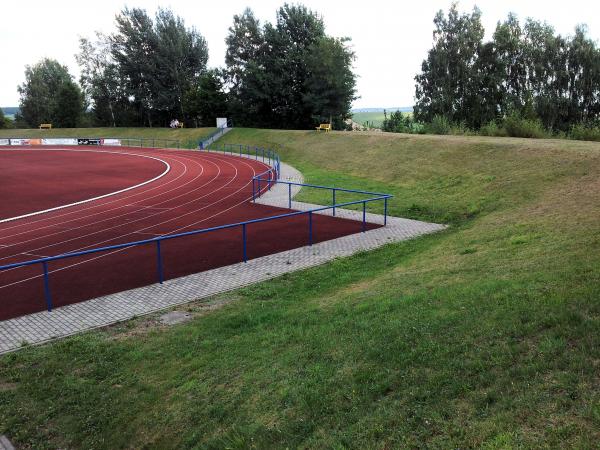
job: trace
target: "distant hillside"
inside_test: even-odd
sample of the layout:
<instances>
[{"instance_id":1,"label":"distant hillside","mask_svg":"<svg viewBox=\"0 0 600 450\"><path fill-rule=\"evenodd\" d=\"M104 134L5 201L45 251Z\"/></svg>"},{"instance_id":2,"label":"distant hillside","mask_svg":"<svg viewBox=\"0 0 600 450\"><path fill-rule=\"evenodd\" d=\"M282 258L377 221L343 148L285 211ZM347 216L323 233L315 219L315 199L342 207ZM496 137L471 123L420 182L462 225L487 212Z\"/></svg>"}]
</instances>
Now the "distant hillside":
<instances>
[{"instance_id":1,"label":"distant hillside","mask_svg":"<svg viewBox=\"0 0 600 450\"><path fill-rule=\"evenodd\" d=\"M17 113L19 112L19 108L17 107L0 107L1 108L5 116L12 118Z\"/></svg>"},{"instance_id":2,"label":"distant hillside","mask_svg":"<svg viewBox=\"0 0 600 450\"><path fill-rule=\"evenodd\" d=\"M405 106L403 107L392 107L380 108L382 107L374 108L356 108L351 110L351 112L356 113L366 113L383 112L384 110L388 112L393 112L397 111L406 112L413 112L413 107L411 106Z\"/></svg>"}]
</instances>

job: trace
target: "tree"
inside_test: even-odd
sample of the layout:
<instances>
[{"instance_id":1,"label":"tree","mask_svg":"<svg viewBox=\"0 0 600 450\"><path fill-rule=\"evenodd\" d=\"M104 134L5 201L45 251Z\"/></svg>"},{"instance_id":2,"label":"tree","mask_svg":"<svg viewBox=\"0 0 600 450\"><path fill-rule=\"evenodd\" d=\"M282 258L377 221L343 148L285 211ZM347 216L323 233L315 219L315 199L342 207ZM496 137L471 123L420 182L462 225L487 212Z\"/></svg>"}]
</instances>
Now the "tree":
<instances>
[{"instance_id":1,"label":"tree","mask_svg":"<svg viewBox=\"0 0 600 450\"><path fill-rule=\"evenodd\" d=\"M86 71L97 75L90 84L99 99L109 106L112 115L114 106L119 106L137 111L136 124L141 125L166 124L175 116L185 121L185 96L192 86L198 83L200 76L205 72L208 59L208 48L205 40L195 28L187 29L183 19L174 15L170 9L159 9L154 20L143 9L135 8L131 9L125 8L116 18L117 31L108 38L109 58L105 52L94 53L83 46L80 54L83 61L89 55L96 56L102 70L93 69ZM116 77L117 83L112 82Z\"/></svg>"},{"instance_id":2,"label":"tree","mask_svg":"<svg viewBox=\"0 0 600 450\"><path fill-rule=\"evenodd\" d=\"M323 117L334 117L338 120L349 116L350 105L355 95L355 79L352 69L353 54L346 46L347 40L334 39L327 36L322 18L304 6L284 4L277 12L275 24L267 23L262 27L248 8L240 15L234 16L234 24L228 31L226 60L230 110L237 123L256 126L283 128L308 128Z\"/></svg>"},{"instance_id":3,"label":"tree","mask_svg":"<svg viewBox=\"0 0 600 450\"><path fill-rule=\"evenodd\" d=\"M311 46L307 59L308 76L306 80L303 101L312 112L315 119L319 122L326 120L333 122L332 118L336 117L338 121L337 128L341 127L341 122L350 117L349 113L352 103L356 98L356 91L355 86L356 78L351 69L355 54L345 45L348 39L337 39L329 37L323 37Z\"/></svg>"},{"instance_id":4,"label":"tree","mask_svg":"<svg viewBox=\"0 0 600 450\"><path fill-rule=\"evenodd\" d=\"M429 122L437 115L443 115L453 122L465 122L468 126L478 125L479 119L470 113L471 109L479 104L480 100L478 93L479 80L476 65L484 34L484 30L481 21L481 12L475 7L470 15L459 13L457 3L452 3L447 18L441 10L434 17L435 29L433 35L434 44L422 66L421 73L416 76L416 104L414 109L415 117L419 120Z\"/></svg>"},{"instance_id":5,"label":"tree","mask_svg":"<svg viewBox=\"0 0 600 450\"><path fill-rule=\"evenodd\" d=\"M0 107L0 129L9 128L13 127L12 126L12 121L4 115L4 113L2 109Z\"/></svg>"},{"instance_id":6,"label":"tree","mask_svg":"<svg viewBox=\"0 0 600 450\"><path fill-rule=\"evenodd\" d=\"M76 58L81 70L80 83L92 108L92 113L97 124L104 126L130 125L129 102L124 89L124 84L118 75L118 68L112 59L109 37L97 32L95 42L85 38L80 38L80 51Z\"/></svg>"},{"instance_id":7,"label":"tree","mask_svg":"<svg viewBox=\"0 0 600 450\"><path fill-rule=\"evenodd\" d=\"M119 77L123 83L128 98L138 115L138 124L152 126L153 90L156 84L155 78L157 73L156 58L158 44L153 22L144 9L136 8L130 9L126 8L116 18L117 33L110 36L111 54L114 59L118 72Z\"/></svg>"},{"instance_id":8,"label":"tree","mask_svg":"<svg viewBox=\"0 0 600 450\"><path fill-rule=\"evenodd\" d=\"M213 69L201 75L198 81L197 85L192 86L186 93L184 98L185 112L185 116L192 120L195 126L214 126L216 122L216 118L225 116L227 109L227 97L223 90L223 83L218 72Z\"/></svg>"},{"instance_id":9,"label":"tree","mask_svg":"<svg viewBox=\"0 0 600 450\"><path fill-rule=\"evenodd\" d=\"M155 109L165 112L168 120L173 117L179 117L184 118L184 94L196 83L205 72L208 59L208 49L206 41L194 28L187 30L181 18L177 17L169 10L159 9L157 14L155 27L157 40L156 66L157 70L156 74L153 78L155 82L154 91L154 104Z\"/></svg>"},{"instance_id":10,"label":"tree","mask_svg":"<svg viewBox=\"0 0 600 450\"><path fill-rule=\"evenodd\" d=\"M57 93L56 108L53 119L53 124L57 127L66 127L73 128L77 126L84 110L83 103L83 95L79 87L74 82L70 82L62 85Z\"/></svg>"},{"instance_id":11,"label":"tree","mask_svg":"<svg viewBox=\"0 0 600 450\"><path fill-rule=\"evenodd\" d=\"M20 95L20 113L19 118L31 127L36 127L41 123L55 123L57 127L63 119L61 108L65 107L69 108L70 120L72 119L74 105L72 93L79 90L65 66L60 65L56 60L44 59L36 65L26 67L24 83L18 87ZM78 114L83 112L83 100L79 95Z\"/></svg>"}]
</instances>

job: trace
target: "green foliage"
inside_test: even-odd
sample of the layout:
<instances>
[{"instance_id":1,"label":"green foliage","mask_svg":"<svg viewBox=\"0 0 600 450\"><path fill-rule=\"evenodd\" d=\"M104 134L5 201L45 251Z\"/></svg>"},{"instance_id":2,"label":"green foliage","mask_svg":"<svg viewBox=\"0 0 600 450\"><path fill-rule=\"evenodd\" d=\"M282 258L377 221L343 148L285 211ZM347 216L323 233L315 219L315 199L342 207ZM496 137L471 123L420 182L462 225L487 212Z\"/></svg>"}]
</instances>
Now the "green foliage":
<instances>
[{"instance_id":1,"label":"green foliage","mask_svg":"<svg viewBox=\"0 0 600 450\"><path fill-rule=\"evenodd\" d=\"M197 93L201 83L206 84L201 77L207 72L208 48L205 39L193 28L186 28L183 19L174 15L171 10L159 8L153 20L144 9L126 7L116 18L116 32L108 37L97 32L95 41L86 38L80 39L80 53L76 56L81 69L81 83L90 102L96 122L103 125L116 126L133 125L166 126L174 117L189 124L198 124L198 117L194 115L198 109L198 105L185 105L186 99L197 103L198 95L192 96L191 92ZM205 97L212 97L209 92Z\"/></svg>"},{"instance_id":2,"label":"green foliage","mask_svg":"<svg viewBox=\"0 0 600 450\"><path fill-rule=\"evenodd\" d=\"M471 14L459 14L457 4L452 4L446 17L441 10L435 17L434 43L422 65L421 73L416 76L416 97L415 114L418 121L431 122L435 115L444 115L451 123L464 123L467 128L478 129L498 117L505 118L515 113L532 122L541 121L542 127L555 133L566 133L576 124L592 122L600 118L600 49L588 35L586 27L578 26L573 36L565 37L557 34L550 25L528 18L523 27L515 15L510 14L504 22L499 22L490 42L484 42L479 10L475 9ZM540 135L534 123L526 123L525 134ZM509 125L513 130L514 118L510 118Z\"/></svg>"},{"instance_id":3,"label":"green foliage","mask_svg":"<svg viewBox=\"0 0 600 450\"><path fill-rule=\"evenodd\" d=\"M436 114L433 118L431 122L426 124L425 127L426 133L429 134L445 135L450 134L452 130L452 126L450 122L446 117L442 115Z\"/></svg>"},{"instance_id":4,"label":"green foliage","mask_svg":"<svg viewBox=\"0 0 600 450\"><path fill-rule=\"evenodd\" d=\"M227 110L226 95L223 91L223 84L219 72L210 70L201 75L197 84L192 86L186 93L183 101L185 117L189 118L196 127L201 126L213 126L216 122L216 118L226 116Z\"/></svg>"},{"instance_id":5,"label":"green foliage","mask_svg":"<svg viewBox=\"0 0 600 450\"><path fill-rule=\"evenodd\" d=\"M336 39L326 35L323 20L317 14L303 6L285 4L277 12L275 24L267 23L261 27L251 10L247 9L240 15L234 16L234 22L226 39L227 47L226 61L228 77L231 88L229 101L231 113L237 124L279 128L306 128L325 120L339 124L350 115L350 106L355 97L355 76L351 69L354 53L348 48L348 39Z\"/></svg>"},{"instance_id":6,"label":"green foliage","mask_svg":"<svg viewBox=\"0 0 600 450\"><path fill-rule=\"evenodd\" d=\"M418 127L414 120L412 115L404 113L400 111L392 112L389 118L387 117L387 113L388 112L384 111L384 119L382 123L381 128L383 131L401 133L412 133L417 131Z\"/></svg>"},{"instance_id":7,"label":"green foliage","mask_svg":"<svg viewBox=\"0 0 600 450\"><path fill-rule=\"evenodd\" d=\"M507 135L506 131L503 127L499 127L496 121L492 120L486 124L482 125L479 130L479 134L483 136L503 137Z\"/></svg>"},{"instance_id":8,"label":"green foliage","mask_svg":"<svg viewBox=\"0 0 600 450\"><path fill-rule=\"evenodd\" d=\"M596 141L600 141L600 126L589 125L583 124L575 124L571 129L569 135L570 138L577 140Z\"/></svg>"},{"instance_id":9,"label":"green foliage","mask_svg":"<svg viewBox=\"0 0 600 450\"><path fill-rule=\"evenodd\" d=\"M1 107L0 109L0 129L3 128L10 128L12 121L5 116L3 111Z\"/></svg>"},{"instance_id":10,"label":"green foliage","mask_svg":"<svg viewBox=\"0 0 600 450\"><path fill-rule=\"evenodd\" d=\"M61 86L57 94L57 99L55 116L53 120L53 125L60 128L73 128L79 125L83 112L83 95L79 87L74 83L67 83Z\"/></svg>"},{"instance_id":11,"label":"green foliage","mask_svg":"<svg viewBox=\"0 0 600 450\"><path fill-rule=\"evenodd\" d=\"M479 79L473 76L478 53L484 34L480 12L476 7L471 14L459 14L456 2L450 8L447 19L441 10L434 17L434 45L423 62L421 73L416 76L416 103L414 108L415 118L423 122L433 122L436 116L443 116L450 122L464 122L469 126L478 126L481 119L473 111L481 102L477 83Z\"/></svg>"},{"instance_id":12,"label":"green foliage","mask_svg":"<svg viewBox=\"0 0 600 450\"><path fill-rule=\"evenodd\" d=\"M83 97L79 88L74 82L66 67L54 60L44 59L33 66L27 66L25 73L25 82L17 88L21 96L20 103L20 113L16 120L25 122L30 127L38 127L40 123L51 123L56 126L75 126L79 117L84 111Z\"/></svg>"},{"instance_id":13,"label":"green foliage","mask_svg":"<svg viewBox=\"0 0 600 450\"><path fill-rule=\"evenodd\" d=\"M524 118L517 113L513 113L504 120L504 128L507 135L512 137L535 138L541 138L548 137L548 133L544 129L543 125L539 119L530 119Z\"/></svg>"}]
</instances>

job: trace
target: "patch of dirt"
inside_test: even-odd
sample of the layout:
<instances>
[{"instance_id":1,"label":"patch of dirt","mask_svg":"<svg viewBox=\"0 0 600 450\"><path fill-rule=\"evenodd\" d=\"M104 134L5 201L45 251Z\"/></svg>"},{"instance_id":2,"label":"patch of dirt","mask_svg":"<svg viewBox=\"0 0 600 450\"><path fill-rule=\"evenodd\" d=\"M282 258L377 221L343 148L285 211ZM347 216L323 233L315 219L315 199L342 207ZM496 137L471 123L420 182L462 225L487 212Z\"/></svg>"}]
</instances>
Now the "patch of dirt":
<instances>
[{"instance_id":1,"label":"patch of dirt","mask_svg":"<svg viewBox=\"0 0 600 450\"><path fill-rule=\"evenodd\" d=\"M165 330L174 326L184 325L197 318L208 314L213 311L220 309L228 304L237 300L241 297L229 294L217 296L206 300L200 300L176 307L150 315L138 318L134 318L111 326L106 329L109 339L114 340L125 340L134 337L138 337L146 335L151 332L156 331ZM185 322L173 324L169 324L160 319L164 315L175 311L185 313L189 316Z\"/></svg>"},{"instance_id":2,"label":"patch of dirt","mask_svg":"<svg viewBox=\"0 0 600 450\"><path fill-rule=\"evenodd\" d=\"M0 382L0 392L7 392L16 390L18 386L17 383L4 382Z\"/></svg>"}]
</instances>

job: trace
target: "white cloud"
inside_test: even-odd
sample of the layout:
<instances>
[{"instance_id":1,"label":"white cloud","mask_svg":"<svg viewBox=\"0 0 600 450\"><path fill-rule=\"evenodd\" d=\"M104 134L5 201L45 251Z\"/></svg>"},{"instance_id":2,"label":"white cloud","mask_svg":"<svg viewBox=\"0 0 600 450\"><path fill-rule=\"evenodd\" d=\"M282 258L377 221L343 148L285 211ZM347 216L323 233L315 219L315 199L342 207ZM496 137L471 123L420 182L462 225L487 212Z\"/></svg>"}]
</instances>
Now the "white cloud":
<instances>
[{"instance_id":1,"label":"white cloud","mask_svg":"<svg viewBox=\"0 0 600 450\"><path fill-rule=\"evenodd\" d=\"M351 37L357 57L355 68L359 76L358 90L361 97L354 105L358 107L393 106L412 105L414 92L414 78L431 43L433 16L438 9L448 10L449 1L427 0L416 2L403 2L396 0L382 0L372 3L332 0L303 0L304 4L323 15L329 35ZM78 36L91 36L96 29L107 33L113 29L114 17L126 4L121 0L103 0L99 2L56 0L49 2L23 0L18 2L6 2L2 7L2 27L0 31L0 105L13 106L18 104L17 85L23 82L25 65L34 63L44 57L54 58L67 65L73 75L79 75L74 56L78 49ZM225 49L224 38L235 14L250 6L261 21L274 21L276 9L284 2L273 0L249 1L206 2L175 0L166 3L150 0L130 0L126 5L146 8L152 14L158 6L173 8L174 12L184 18L188 26L195 26L207 39L210 51L210 65L219 66L223 64ZM600 39L600 6L589 1L573 0L567 4L558 1L482 0L477 3L483 13L483 20L487 33L491 35L497 21L504 19L511 10L522 18L531 17L546 21L563 34L570 34L578 23L588 23L591 37ZM461 2L461 9L470 10L475 2Z\"/></svg>"}]
</instances>

